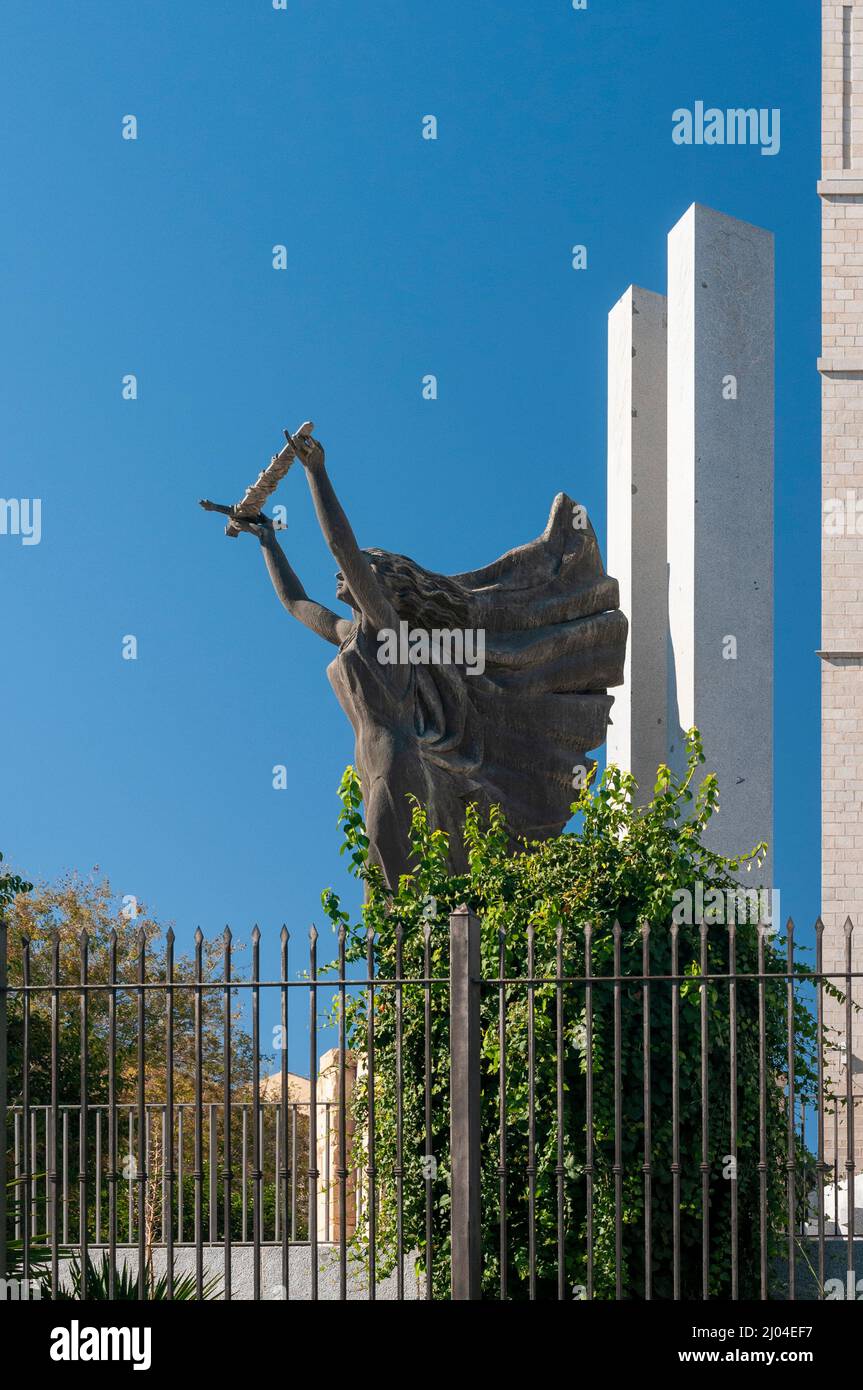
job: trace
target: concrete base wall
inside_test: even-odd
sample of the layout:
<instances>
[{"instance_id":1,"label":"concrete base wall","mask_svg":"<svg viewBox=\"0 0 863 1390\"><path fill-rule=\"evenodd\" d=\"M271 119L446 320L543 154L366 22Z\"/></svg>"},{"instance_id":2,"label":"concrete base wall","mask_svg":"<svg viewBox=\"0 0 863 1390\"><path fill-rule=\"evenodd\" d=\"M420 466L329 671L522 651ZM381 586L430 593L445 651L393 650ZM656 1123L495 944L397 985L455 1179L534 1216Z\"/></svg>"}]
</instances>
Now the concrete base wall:
<instances>
[{"instance_id":1,"label":"concrete base wall","mask_svg":"<svg viewBox=\"0 0 863 1390\"><path fill-rule=\"evenodd\" d=\"M289 1275L288 1296L291 1301L309 1301L311 1297L311 1248L297 1244L289 1248ZM282 1250L276 1245L261 1248L261 1301L284 1301L286 1296L282 1280ZM254 1275L254 1248L247 1246L233 1246L232 1251L232 1301L249 1301L253 1299ZM318 1245L318 1299L322 1301L339 1301L339 1245ZM350 1301L368 1300L368 1282L365 1267L349 1254L347 1296ZM417 1301L424 1297L424 1281L416 1266L416 1258L410 1255L404 1262L405 1301ZM204 1280L217 1278L223 1288L224 1270L224 1251L222 1245L204 1248ZM174 1267L176 1274L194 1274L196 1266L195 1248L184 1247L175 1250ZM378 1301L397 1301L396 1270L376 1282L375 1297ZM120 1248L118 1252L118 1264L125 1263L130 1270L137 1273L138 1253L136 1249ZM153 1256L154 1273L157 1278L166 1271L166 1253L164 1249L155 1249ZM100 1260L105 1247L91 1247L91 1256L96 1263ZM65 1282L69 1261L60 1262L60 1283Z\"/></svg>"},{"instance_id":2,"label":"concrete base wall","mask_svg":"<svg viewBox=\"0 0 863 1390\"><path fill-rule=\"evenodd\" d=\"M818 1240L806 1237L799 1240L796 1271L796 1301L818 1300ZM339 1301L339 1254L337 1246L327 1245L318 1248L319 1301ZM283 1301L286 1294L281 1283L281 1250L277 1247L263 1247L261 1253L261 1301ZM290 1249L290 1301L310 1301L310 1247L295 1246ZM253 1296L253 1250L249 1247L236 1247L233 1251L233 1301L250 1301ZM845 1292L848 1257L847 1238L828 1237L825 1241L825 1281L840 1281ZM348 1268L348 1301L363 1301L368 1299L368 1287L364 1269L353 1261ZM417 1301L425 1297L424 1282L412 1256L405 1265L405 1301ZM772 1298L782 1300L788 1297L788 1266L786 1260L779 1260L774 1264L770 1290ZM205 1279L223 1276L224 1260L222 1247L204 1247ZM195 1273L195 1250L185 1247L175 1252L176 1272ZM396 1279L394 1272L376 1285L376 1301L396 1301ZM863 1237L854 1241L856 1256L854 1263L856 1278L863 1281ZM157 1249L154 1253L154 1266L157 1276L165 1271L165 1251ZM137 1250L121 1250L120 1258L137 1271ZM837 1298L840 1290L829 1284L826 1291L830 1298ZM68 1266L68 1261L61 1261L61 1283ZM101 1257L102 1247L94 1247L93 1254L97 1259Z\"/></svg>"},{"instance_id":3,"label":"concrete base wall","mask_svg":"<svg viewBox=\"0 0 863 1390\"><path fill-rule=\"evenodd\" d=\"M819 1299L818 1268L819 1251L817 1239L801 1238L795 1263L795 1301L815 1301ZM825 1238L825 1299L841 1301L847 1295L848 1241L844 1238ZM787 1260L777 1262L770 1288L771 1299L788 1300L788 1267ZM863 1238L854 1241L855 1258L854 1265L856 1279L863 1282ZM832 1281L841 1281L840 1289ZM863 1297L861 1292L855 1301L860 1301Z\"/></svg>"}]
</instances>

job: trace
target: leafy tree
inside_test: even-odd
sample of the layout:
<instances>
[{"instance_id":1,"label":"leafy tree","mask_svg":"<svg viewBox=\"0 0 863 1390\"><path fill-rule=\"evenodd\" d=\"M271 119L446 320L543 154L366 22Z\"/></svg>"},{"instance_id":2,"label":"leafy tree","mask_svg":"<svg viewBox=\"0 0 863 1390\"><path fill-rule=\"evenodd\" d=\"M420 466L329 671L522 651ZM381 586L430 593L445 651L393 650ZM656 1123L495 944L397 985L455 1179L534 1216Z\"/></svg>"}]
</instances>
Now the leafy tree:
<instances>
[{"instance_id":1,"label":"leafy tree","mask_svg":"<svg viewBox=\"0 0 863 1390\"><path fill-rule=\"evenodd\" d=\"M42 987L53 984L54 949L59 949L59 1025L57 1033L58 1104L76 1106L80 1103L82 1034L81 995L82 942L86 938L88 983L106 985L111 981L112 955L116 960L116 1101L121 1106L118 1143L120 1167L129 1166L127 1116L137 1100L139 1027L137 981L141 952L148 984L168 981L168 948L174 937L140 903L132 917L113 893L108 879L94 874L87 878L71 873L55 884L30 885L9 875L4 879L9 939L9 980L12 987L23 983L25 943L29 943L31 984ZM193 1102L196 1050L193 983L198 979L194 954L177 953L173 963L174 1102ZM168 999L165 989L144 990L143 1054L145 1103L152 1106L167 1099L166 1031ZM52 1019L50 991L42 989L31 994L29 1051L26 1060L31 1107L51 1104ZM87 1010L87 1100L91 1107L109 1102L109 989L89 991ZM223 990L202 989L202 1098L204 1105L223 1101ZM253 1047L235 991L231 1011L231 1075L233 1095L239 1100L251 1096ZM23 1048L24 1010L22 994L12 992L8 1004L8 1105L21 1105L25 1060ZM144 1215L149 1237L155 1237L161 1222L162 1147L160 1125L151 1119L149 1177ZM202 981L221 981L224 940L201 941ZM67 1154L70 1230L77 1230L78 1185L78 1148L76 1136ZM193 1170L194 1112L188 1111L184 1140L185 1172ZM128 1239L128 1203L118 1200L119 1239ZM90 1174L95 1174L95 1119L91 1110L88 1144ZM106 1140L100 1177L102 1212L107 1211ZM233 1114L232 1133L236 1153L241 1139L241 1118ZM94 1230L96 1193L90 1188L89 1225ZM234 979L242 978L234 960Z\"/></svg>"},{"instance_id":2,"label":"leafy tree","mask_svg":"<svg viewBox=\"0 0 863 1390\"><path fill-rule=\"evenodd\" d=\"M341 782L343 849L367 894L361 922L352 922L332 889L322 895L325 912L344 937L349 961L363 961L370 949L376 977L394 979L400 937L404 978L421 978L427 936L431 978L448 976L448 914L463 902L482 920L482 978L497 979L501 954L505 975L517 981L503 990L505 1021L507 1270L509 1297L529 1294L531 1117L534 1126L536 1296L557 1297L557 989L550 976L586 977L585 927L591 928L592 1024L582 982L563 986L563 1122L561 1127L567 1295L578 1298L588 1285L588 1250L592 1246L594 1298L615 1297L615 1199L622 1217L622 1286L626 1297L642 1297L645 1285L644 1096L644 999L642 982L620 985L620 1189L616 1193L614 973L616 950L622 975L642 975L645 923L649 923L650 976L669 975L674 934L679 955L679 1224L681 1297L699 1298L702 1290L702 1040L706 1061L710 1115L706 1173L710 1221L709 1285L711 1297L728 1298L731 1287L730 1053L732 1028L727 981L705 985L708 1034L702 1039L700 973L728 975L730 934L727 926L670 926L678 889L738 889L743 866L758 867L763 846L740 858L726 859L705 847L704 832L719 803L716 779L708 774L695 791L697 771L704 760L697 730L688 735L688 771L680 781L662 767L650 805L634 809L632 776L611 767L596 790L586 787L574 805L582 827L511 856L499 811L485 825L469 807L464 828L470 871L449 875L444 834L430 829L422 807L414 805L412 839L416 868L390 897L369 857L358 778L350 768ZM763 985L743 977L737 985L737 1173L740 1297L758 1296L760 1265L759 1121L762 1104L766 1134L765 1212L771 1245L786 1219L787 1084L785 980ZM426 1137L424 1111L424 985L402 986L404 1249L427 1255L423 1155L434 1154L432 1243L434 1292L446 1297L449 1280L449 1051L447 985L431 984L432 1134ZM672 985L655 977L650 986L649 1047L651 1072L653 1297L673 1296ZM395 1262L397 1143L396 990L382 983L374 992L375 1076L374 1160L377 1170L377 1258L381 1272ZM499 1204L499 987L481 990L483 1292L496 1298L500 1285ZM351 992L346 1021L349 1045L365 1059L355 1097L358 1166L368 1165L369 1115L367 1036L370 991ZM760 951L767 971L785 970L782 937L746 923L736 927L736 971L742 977L758 972ZM814 1021L801 999L795 999L796 1100L812 1099L816 1085ZM593 1229L588 1238L587 1073L592 1073ZM759 1095L759 1004L763 1002L767 1084ZM528 1062L531 1015L536 1066L533 1116ZM361 1228L356 1244L367 1251L368 1229Z\"/></svg>"},{"instance_id":3,"label":"leafy tree","mask_svg":"<svg viewBox=\"0 0 863 1390\"><path fill-rule=\"evenodd\" d=\"M18 875L9 872L0 867L0 913L4 910L7 904L13 901L18 895L28 893L34 886ZM2 865L3 856L0 852L0 865Z\"/></svg>"},{"instance_id":4,"label":"leafy tree","mask_svg":"<svg viewBox=\"0 0 863 1390\"><path fill-rule=\"evenodd\" d=\"M139 903L131 917L113 893L108 879L70 874L56 884L41 884L26 893L19 890L9 906L9 985L22 984L25 940L30 942L30 979L35 986L51 985L55 941L59 946L60 1021L59 1032L60 1103L77 1103L80 1097L81 995L74 987L81 981L82 933L86 933L88 982L92 984L109 984L112 948L116 950L117 969L116 1056L118 1102L135 1102L138 1073L138 997L136 987L140 952L144 952L146 982L160 985L168 980L167 947L172 935ZM179 953L174 960L174 997L174 1100L191 1101L194 1097L195 1042L193 982L197 979L193 954ZM163 989L144 990L145 1010L144 1050L146 1100L153 1103L165 1099L167 994ZM107 1101L108 1090L109 990L91 990L88 1003L88 1098L93 1104ZM222 991L211 988L202 991L203 1101L221 1101L223 1094ZM32 1105L50 1104L51 1017L49 992L41 991L31 996L30 1096ZM235 995L232 1013L232 1083L238 1092L251 1086L253 1049ZM20 993L10 996L9 1104L20 1103L22 1073L22 1006ZM202 980L213 983L221 978L223 939L202 941Z\"/></svg>"}]
</instances>

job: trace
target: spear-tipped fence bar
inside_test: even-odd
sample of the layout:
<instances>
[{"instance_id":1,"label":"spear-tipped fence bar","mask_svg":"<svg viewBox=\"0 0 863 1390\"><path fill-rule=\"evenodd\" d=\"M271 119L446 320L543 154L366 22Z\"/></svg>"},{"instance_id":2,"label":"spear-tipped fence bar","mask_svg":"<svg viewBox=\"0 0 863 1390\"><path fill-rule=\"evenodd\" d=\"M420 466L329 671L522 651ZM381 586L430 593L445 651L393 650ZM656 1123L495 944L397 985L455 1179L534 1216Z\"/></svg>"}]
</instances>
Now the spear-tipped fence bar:
<instances>
[{"instance_id":1,"label":"spear-tipped fence bar","mask_svg":"<svg viewBox=\"0 0 863 1390\"><path fill-rule=\"evenodd\" d=\"M846 1290L863 1275L854 1210L856 1089L852 1061L862 971L854 969L854 927L845 924L843 969L824 972L824 924L814 924L815 969L799 966L794 924L786 927L784 959L766 955L771 929L741 926L613 925L608 972L597 974L598 928L555 925L545 957L553 973L537 971L538 927L488 932L466 907L451 915L448 938L427 920L417 929L393 923L392 973L383 973L374 932L349 954L345 928L340 929L333 965L319 969L317 932L311 929L304 971L290 977L288 931L280 932L278 978L261 978L261 932L252 931L250 976L238 974L231 930L221 937L221 971L205 962L203 933L195 933L192 968L178 971L171 932L155 979L149 939L139 931L122 966L116 931L99 966L89 937L12 939L0 920L0 1091L4 1120L0 1274L7 1274L13 1250L21 1282L44 1277L45 1297L69 1282L68 1261L77 1256L86 1295L90 1255L107 1251L111 1294L122 1262L135 1252L139 1298L146 1298L154 1254L163 1255L170 1291L179 1252L190 1252L198 1298L217 1274L223 1298L238 1297L236 1249L250 1248L254 1299L297 1296L295 1250L308 1259L307 1297L426 1297L585 1300L596 1298L601 1245L610 1235L597 1218L597 1200L607 1189L613 1229L605 1254L614 1298L655 1298L657 1248L670 1248L672 1298L682 1298L683 1184L699 1195L701 1299L712 1297L714 1221L710 1198L718 1152L728 1165L730 1298L739 1298L742 1223L757 1232L757 1286L762 1300L774 1295L778 1240L785 1251L787 1298L798 1297L804 1264L820 1297L831 1297L827 1254L842 1242ZM757 1099L757 1195L744 1210L737 1168L743 1088ZM681 1063L684 1011L696 1010L696 1147L684 1144ZM295 1098L287 1048L293 991L307 994L308 1098ZM360 1072L366 1106L358 1123L351 1100L348 1001L364 999ZM625 1239L627 1184L635 1175L643 1193L638 1272ZM262 1085L265 1012L272 1001L280 1023L279 1071ZM806 1092L798 1031L800 998L810 1003L816 1087ZM844 1065L831 1054L824 995L843 991ZM320 1026L335 1004L334 1091L324 1096ZM237 1085L238 1018L246 1008L251 1027L250 1086ZM784 998L784 1046L770 1043L767 1013L772 989ZM442 1086L448 1089L449 1155L443 1172L436 1151ZM781 1231L771 1224L768 1193L778 1171L786 1197ZM749 1075L741 1072L741 1027L755 1026L758 1052ZM514 1212L521 1211L527 1268L513 1268L511 1244ZM757 970L738 970L742 932L757 932ZM79 1032L76 1069L63 1065L62 1031L73 1019ZM784 1106L784 1152L767 1124L774 1087ZM576 1057L583 1077L582 1109L576 1117L567 1068ZM629 1023L642 1048L635 1089L625 1043ZM524 1107L514 1120L513 1066L525 1066ZM721 1032L728 1060L727 1084L709 1064ZM709 943L725 932L725 969L712 971ZM264 1255L279 1249L277 1286L264 1285ZM7 1095L9 1027L21 1061ZM668 1155L656 1152L657 1127L669 1114ZM640 1131L637 1169L624 1141L633 1124ZM728 992L721 1028L710 1009L716 991ZM319 1274L331 1252L338 1281L325 1288ZM435 1048L435 1026L442 1019L449 1039L446 1056ZM187 1047L178 1057L178 1009L187 1025ZM391 1124L391 1158L381 1162L383 1127ZM659 1061L668 1063L668 1089L657 1095ZM539 997L550 1006L540 1044ZM598 1085L604 1068L610 1079L603 1110ZM493 1278L484 1272L482 1257L496 1250ZM651 968L661 942L669 970ZM50 1255L41 1267L33 1254L44 1242ZM36 1054L36 1033L47 1040L47 1057ZM670 1210L657 1205L662 1190L671 1190ZM386 1044L377 1021L393 1020ZM121 1025L128 1045L120 1067Z\"/></svg>"}]
</instances>

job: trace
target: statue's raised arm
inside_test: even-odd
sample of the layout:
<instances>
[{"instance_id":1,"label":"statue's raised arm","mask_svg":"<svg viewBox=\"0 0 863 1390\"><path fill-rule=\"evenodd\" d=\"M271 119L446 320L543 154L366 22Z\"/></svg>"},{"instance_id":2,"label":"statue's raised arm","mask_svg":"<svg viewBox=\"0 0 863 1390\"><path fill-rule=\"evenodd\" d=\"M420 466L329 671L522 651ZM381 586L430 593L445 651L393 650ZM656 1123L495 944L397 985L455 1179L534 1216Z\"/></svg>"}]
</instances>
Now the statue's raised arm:
<instances>
[{"instance_id":1,"label":"statue's raised arm","mask_svg":"<svg viewBox=\"0 0 863 1390\"><path fill-rule=\"evenodd\" d=\"M372 569L368 559L359 546L349 521L336 495L325 466L325 454L320 442L310 437L300 437L294 441L296 454L306 470L310 490L323 537L340 570L337 596L344 599L357 612L364 627L369 633L397 627L398 616Z\"/></svg>"}]
</instances>

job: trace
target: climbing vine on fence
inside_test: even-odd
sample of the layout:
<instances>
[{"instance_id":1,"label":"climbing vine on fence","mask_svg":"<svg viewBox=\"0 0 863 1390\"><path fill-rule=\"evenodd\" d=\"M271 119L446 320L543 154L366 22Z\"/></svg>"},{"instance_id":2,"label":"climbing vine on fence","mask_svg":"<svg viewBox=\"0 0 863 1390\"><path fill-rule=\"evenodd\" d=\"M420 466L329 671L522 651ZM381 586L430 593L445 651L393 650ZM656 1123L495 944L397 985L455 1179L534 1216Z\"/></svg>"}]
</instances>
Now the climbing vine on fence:
<instances>
[{"instance_id":1,"label":"climbing vine on fence","mask_svg":"<svg viewBox=\"0 0 863 1390\"><path fill-rule=\"evenodd\" d=\"M591 1277L594 1298L614 1298L616 1286L615 1108L613 986L615 926L618 922L621 974L642 976L645 922L649 923L650 975L660 977L671 972L672 921L682 890L736 890L748 868L756 880L765 845L730 860L705 847L705 831L720 802L715 777L696 778L704 759L698 732L688 734L688 768L682 779L661 767L651 803L633 808L633 778L613 767L574 802L580 828L514 854L499 811L484 822L468 807L465 826L469 872L449 874L446 837L429 826L422 806L413 807L412 842L416 868L390 896L369 854L358 776L348 768L341 783L343 850L367 894L360 921L352 921L332 889L322 894L326 915L345 938L348 961L365 961L370 951L376 978L392 981L400 952L403 977L423 977L426 949L432 977L448 977L448 914L463 902L482 920L482 977L496 979L502 952L506 976L524 978L533 952L533 977L586 975L585 928L589 926L594 1019L589 1039L584 985L564 986L562 1148L566 1297L584 1297ZM427 1261L425 1176L432 1171L431 1276L436 1296L446 1296L449 1284L449 1047L447 983L430 985L431 1135L425 1123L425 987L413 982L402 986L402 1084L396 1067L396 990L387 984L374 990L374 1158L377 1198L376 1274L391 1270L396 1257L397 1096L401 1093L403 1120L403 1248ZM506 1272L508 1297L528 1297L530 1281L528 1018L533 1007L535 1044L535 1273L537 1297L556 1297L558 1291L557 998L555 983L512 984L505 991L506 1161ZM737 986L737 1150L730 1148L731 1022L727 980L707 985L709 1285L711 1297L728 1298L731 1290L731 1177L737 1172L739 1297L758 1296L760 1268L759 984L742 978ZM708 974L728 975L729 926L680 922L676 929L680 972L679 1011L680 1295L702 1296L702 988L698 979L704 949ZM624 1297L642 1297L645 1289L644 1076L644 1004L641 980L621 987L621 1268ZM653 1297L673 1295L673 1178L671 984L651 981L650 1022ZM787 1220L787 990L783 978L763 986L764 1044L765 1209L771 1262ZM499 988L489 983L481 990L483 1296L498 1297L501 1277L499 1177ZM805 965L793 1007L797 1104L815 1098L817 1028L807 999ZM367 1051L369 991L351 991L346 1013L348 1045L362 1060ZM369 1070L362 1065L354 1099L357 1166L369 1166ZM759 926L746 921L735 926L737 973L745 977L759 970ZM785 971L785 940L775 923L760 938L766 972ZM593 1076L592 1233L588 1239L587 1096L588 1053ZM798 1220L813 1160L796 1139ZM368 1221L361 1224L354 1242L368 1260Z\"/></svg>"}]
</instances>

